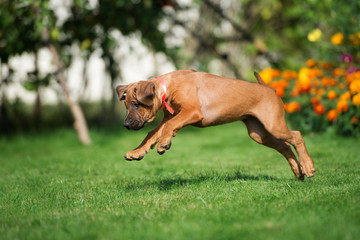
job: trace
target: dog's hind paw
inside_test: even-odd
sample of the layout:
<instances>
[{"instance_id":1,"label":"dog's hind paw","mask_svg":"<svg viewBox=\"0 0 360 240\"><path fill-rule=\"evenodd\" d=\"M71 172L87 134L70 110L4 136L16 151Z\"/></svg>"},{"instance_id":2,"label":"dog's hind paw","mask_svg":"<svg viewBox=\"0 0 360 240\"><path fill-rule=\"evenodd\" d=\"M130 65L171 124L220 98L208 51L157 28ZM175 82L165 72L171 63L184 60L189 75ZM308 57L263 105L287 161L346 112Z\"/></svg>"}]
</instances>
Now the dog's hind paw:
<instances>
[{"instance_id":1,"label":"dog's hind paw","mask_svg":"<svg viewBox=\"0 0 360 240\"><path fill-rule=\"evenodd\" d=\"M300 162L301 170L307 178L312 178L314 176L315 172L315 167L311 159L311 161L308 160L307 162Z\"/></svg>"}]
</instances>

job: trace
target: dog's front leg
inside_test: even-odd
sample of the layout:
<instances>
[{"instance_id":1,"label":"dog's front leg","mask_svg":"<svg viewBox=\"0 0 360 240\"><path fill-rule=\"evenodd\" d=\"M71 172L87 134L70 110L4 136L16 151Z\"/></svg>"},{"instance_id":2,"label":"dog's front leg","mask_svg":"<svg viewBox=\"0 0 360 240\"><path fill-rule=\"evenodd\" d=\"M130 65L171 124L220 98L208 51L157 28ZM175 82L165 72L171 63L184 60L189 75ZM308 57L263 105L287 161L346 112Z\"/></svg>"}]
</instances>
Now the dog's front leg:
<instances>
[{"instance_id":1,"label":"dog's front leg","mask_svg":"<svg viewBox=\"0 0 360 240\"><path fill-rule=\"evenodd\" d=\"M171 145L171 141L172 137L174 137L179 130L186 126L193 124L202 120L203 116L201 110L198 108L192 107L194 108L183 109L175 116L171 119L167 121L162 130L162 132L158 142L157 151L160 154L166 153L164 152L169 149Z\"/></svg>"},{"instance_id":2,"label":"dog's front leg","mask_svg":"<svg viewBox=\"0 0 360 240\"><path fill-rule=\"evenodd\" d=\"M164 126L168 119L164 118L160 124L154 129L148 133L146 137L138 147L131 151L127 152L125 156L124 157L125 159L130 161L133 160L141 160L144 156L146 154L155 146L163 130Z\"/></svg>"}]
</instances>

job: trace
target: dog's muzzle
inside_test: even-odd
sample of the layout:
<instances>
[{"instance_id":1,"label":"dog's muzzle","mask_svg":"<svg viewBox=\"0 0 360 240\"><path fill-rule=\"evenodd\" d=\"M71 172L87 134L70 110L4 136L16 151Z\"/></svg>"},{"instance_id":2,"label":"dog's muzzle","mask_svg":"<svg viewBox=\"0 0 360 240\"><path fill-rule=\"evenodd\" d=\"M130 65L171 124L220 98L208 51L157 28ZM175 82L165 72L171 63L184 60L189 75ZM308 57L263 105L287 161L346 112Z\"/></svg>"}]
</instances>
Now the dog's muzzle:
<instances>
[{"instance_id":1,"label":"dog's muzzle","mask_svg":"<svg viewBox=\"0 0 360 240\"><path fill-rule=\"evenodd\" d=\"M125 127L129 130L139 130L144 127L147 124L147 120L146 120L143 122L133 120L131 121L125 119L124 124L123 123L124 127Z\"/></svg>"}]
</instances>

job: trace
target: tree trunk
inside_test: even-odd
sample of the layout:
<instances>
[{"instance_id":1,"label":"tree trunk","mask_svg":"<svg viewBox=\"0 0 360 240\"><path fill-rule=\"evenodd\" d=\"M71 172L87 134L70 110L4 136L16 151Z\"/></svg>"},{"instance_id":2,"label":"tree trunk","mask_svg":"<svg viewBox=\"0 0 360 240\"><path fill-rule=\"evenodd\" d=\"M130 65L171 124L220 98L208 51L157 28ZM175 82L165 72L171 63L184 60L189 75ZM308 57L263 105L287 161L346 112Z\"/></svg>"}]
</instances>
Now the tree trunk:
<instances>
[{"instance_id":1,"label":"tree trunk","mask_svg":"<svg viewBox=\"0 0 360 240\"><path fill-rule=\"evenodd\" d=\"M32 114L34 121L34 125L36 129L38 129L41 123L42 115L42 106L41 101L40 88L39 85L36 91L36 98L35 103Z\"/></svg>"},{"instance_id":2,"label":"tree trunk","mask_svg":"<svg viewBox=\"0 0 360 240\"><path fill-rule=\"evenodd\" d=\"M35 56L34 60L35 72L34 71L36 78L37 85L36 94L36 98L32 114L35 128L38 129L41 123L42 113L42 108L40 90L39 76L38 61L38 51L35 51L34 56Z\"/></svg>"},{"instance_id":3,"label":"tree trunk","mask_svg":"<svg viewBox=\"0 0 360 240\"><path fill-rule=\"evenodd\" d=\"M74 101L70 95L70 92L68 88L62 62L60 58L57 50L54 45L50 40L48 31L45 27L42 31L42 36L43 40L47 45L49 49L52 54L55 64L58 70L57 73L57 79L61 86L65 95L67 103L68 104L74 118L74 127L77 133L79 140L82 144L87 145L91 144L91 140L88 131L87 123L82 110L78 103Z\"/></svg>"},{"instance_id":4,"label":"tree trunk","mask_svg":"<svg viewBox=\"0 0 360 240\"><path fill-rule=\"evenodd\" d=\"M7 103L8 105L6 94L6 85L5 80L2 79L2 63L0 58L0 98L1 96L0 103L0 133L4 133L9 131L10 129L10 124L8 112L8 108Z\"/></svg>"}]
</instances>

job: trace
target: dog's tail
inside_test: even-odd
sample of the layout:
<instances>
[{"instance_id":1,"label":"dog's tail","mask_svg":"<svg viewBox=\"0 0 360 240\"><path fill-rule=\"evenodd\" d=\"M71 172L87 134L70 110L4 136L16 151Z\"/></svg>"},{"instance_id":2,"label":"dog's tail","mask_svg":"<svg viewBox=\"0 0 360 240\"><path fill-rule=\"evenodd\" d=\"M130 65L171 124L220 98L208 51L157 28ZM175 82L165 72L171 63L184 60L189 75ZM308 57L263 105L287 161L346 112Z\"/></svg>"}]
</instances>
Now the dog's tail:
<instances>
[{"instance_id":1,"label":"dog's tail","mask_svg":"<svg viewBox=\"0 0 360 240\"><path fill-rule=\"evenodd\" d=\"M257 72L254 72L254 74L259 84L262 85L266 86L273 89L275 91L276 91L275 88L272 87L266 84L261 77Z\"/></svg>"},{"instance_id":2,"label":"dog's tail","mask_svg":"<svg viewBox=\"0 0 360 240\"><path fill-rule=\"evenodd\" d=\"M262 79L260 75L256 72L254 72L254 74L257 80L260 85L264 85L267 86L267 85Z\"/></svg>"}]
</instances>

